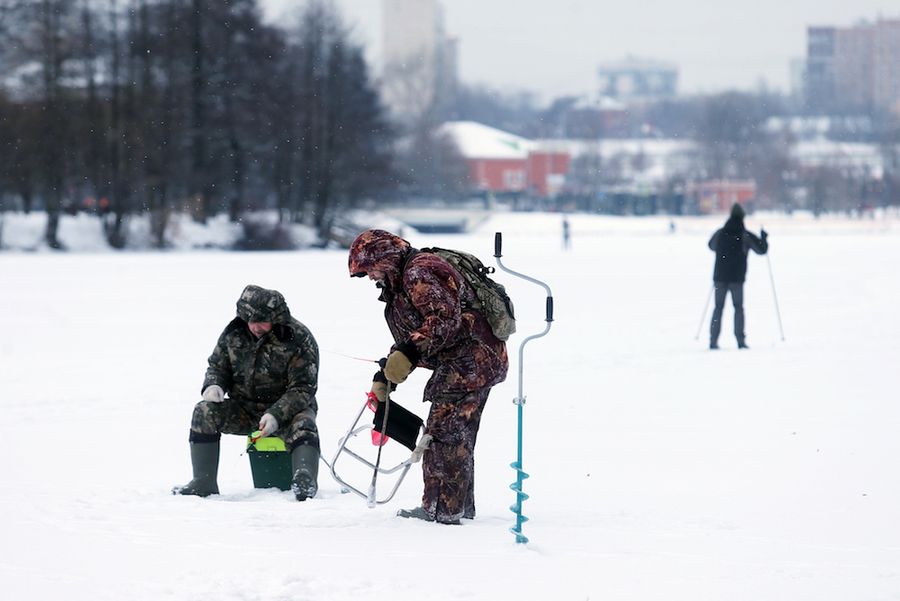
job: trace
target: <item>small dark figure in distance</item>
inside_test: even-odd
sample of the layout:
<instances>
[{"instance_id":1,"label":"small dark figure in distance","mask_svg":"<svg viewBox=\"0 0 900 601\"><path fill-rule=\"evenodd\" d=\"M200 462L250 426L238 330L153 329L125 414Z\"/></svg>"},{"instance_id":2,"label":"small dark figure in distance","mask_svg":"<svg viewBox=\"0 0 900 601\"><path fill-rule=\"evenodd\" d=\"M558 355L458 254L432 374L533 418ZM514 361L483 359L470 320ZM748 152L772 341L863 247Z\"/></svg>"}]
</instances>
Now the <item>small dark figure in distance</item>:
<instances>
[{"instance_id":1,"label":"small dark figure in distance","mask_svg":"<svg viewBox=\"0 0 900 601\"><path fill-rule=\"evenodd\" d=\"M757 254L763 255L768 251L767 232L763 229L758 237L744 228L745 210L736 202L732 207L730 215L724 226L715 232L707 244L716 254L713 278L715 295L715 305L710 326L710 349L718 349L718 340L721 328L721 321L726 295L730 292L734 309L734 333L739 349L747 349L744 326L743 287L746 277L748 252L752 250Z\"/></svg>"}]
</instances>

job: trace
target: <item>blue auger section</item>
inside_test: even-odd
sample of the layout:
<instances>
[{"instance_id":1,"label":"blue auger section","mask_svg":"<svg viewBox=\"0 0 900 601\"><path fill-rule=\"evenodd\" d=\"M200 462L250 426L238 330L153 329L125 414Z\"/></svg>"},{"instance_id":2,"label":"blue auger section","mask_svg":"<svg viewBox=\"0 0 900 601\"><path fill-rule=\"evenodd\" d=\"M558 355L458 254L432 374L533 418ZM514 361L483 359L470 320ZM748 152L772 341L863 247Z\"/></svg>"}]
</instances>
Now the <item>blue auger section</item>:
<instances>
[{"instance_id":1,"label":"blue auger section","mask_svg":"<svg viewBox=\"0 0 900 601\"><path fill-rule=\"evenodd\" d=\"M509 465L516 471L516 481L509 486L516 494L516 501L510 508L512 512L516 515L516 521L514 526L510 530L516 537L516 543L527 543L528 539L522 532L522 525L529 519L522 514L522 503L530 497L523 490L523 481L530 476L522 469L523 461L523 432L524 414L523 407L525 399L520 395L513 401L517 406L517 460Z\"/></svg>"},{"instance_id":2,"label":"blue auger section","mask_svg":"<svg viewBox=\"0 0 900 601\"><path fill-rule=\"evenodd\" d=\"M515 491L516 495L516 502L512 505L510 505L509 510L516 514L516 525L508 530L516 535L516 543L527 543L529 538L522 533L522 524L528 521L528 518L522 514L522 503L528 499L528 495L522 492L522 482L529 476L522 468L522 404L518 402L518 426L518 459L508 465L516 471L516 481L509 485L509 488Z\"/></svg>"},{"instance_id":3,"label":"blue auger section","mask_svg":"<svg viewBox=\"0 0 900 601\"><path fill-rule=\"evenodd\" d=\"M517 472L516 482L510 484L510 489L516 492L516 500L514 504L510 506L510 510L516 515L516 522L514 527L510 528L510 532L516 535L516 543L527 543L529 539L522 534L522 526L529 518L522 513L522 503L530 497L522 491L522 482L530 476L521 469L521 463L517 461L509 465Z\"/></svg>"}]
</instances>

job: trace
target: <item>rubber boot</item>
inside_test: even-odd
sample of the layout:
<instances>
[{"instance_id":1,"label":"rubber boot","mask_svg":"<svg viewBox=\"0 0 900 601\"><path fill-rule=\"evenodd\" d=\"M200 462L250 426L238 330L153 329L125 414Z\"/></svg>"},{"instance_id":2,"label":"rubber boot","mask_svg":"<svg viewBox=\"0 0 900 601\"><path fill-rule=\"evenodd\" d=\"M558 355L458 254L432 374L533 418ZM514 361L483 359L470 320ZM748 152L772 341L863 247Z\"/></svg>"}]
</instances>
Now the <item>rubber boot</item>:
<instances>
[{"instance_id":1,"label":"rubber boot","mask_svg":"<svg viewBox=\"0 0 900 601\"><path fill-rule=\"evenodd\" d=\"M319 452L316 447L309 445L299 445L293 449L291 454L292 464L292 480L291 489L298 501L304 501L308 498L314 497L317 492L317 478L319 459Z\"/></svg>"},{"instance_id":2,"label":"rubber boot","mask_svg":"<svg viewBox=\"0 0 900 601\"><path fill-rule=\"evenodd\" d=\"M191 495L203 497L219 493L217 482L217 473L219 460L220 442L190 442L190 450L193 473L193 479L185 485L173 488L172 494Z\"/></svg>"}]
</instances>

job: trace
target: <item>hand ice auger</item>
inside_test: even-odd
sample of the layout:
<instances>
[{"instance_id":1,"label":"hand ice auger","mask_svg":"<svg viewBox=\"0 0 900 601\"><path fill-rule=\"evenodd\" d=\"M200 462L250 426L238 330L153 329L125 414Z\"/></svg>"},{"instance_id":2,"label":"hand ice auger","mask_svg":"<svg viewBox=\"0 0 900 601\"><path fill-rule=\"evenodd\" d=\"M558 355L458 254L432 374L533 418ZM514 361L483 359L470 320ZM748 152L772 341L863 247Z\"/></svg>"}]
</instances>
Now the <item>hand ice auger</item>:
<instances>
[{"instance_id":1,"label":"hand ice auger","mask_svg":"<svg viewBox=\"0 0 900 601\"><path fill-rule=\"evenodd\" d=\"M522 469L523 461L523 407L525 400L523 393L523 380L524 346L531 340L545 336L549 332L553 319L553 299L551 289L543 282L507 268L501 263L502 249L502 234L498 231L495 235L495 257L498 265L503 271L541 286L546 290L546 326L542 332L526 337L519 346L518 359L518 395L512 402L517 405L517 414L518 418L517 455L517 460L509 465L517 472L516 481L509 486L516 494L516 501L510 508L516 515L516 524L510 530L516 537L516 543L527 543L529 539L522 534L522 524L529 519L522 514L522 503L530 497L522 491L523 480L530 476Z\"/></svg>"}]
</instances>

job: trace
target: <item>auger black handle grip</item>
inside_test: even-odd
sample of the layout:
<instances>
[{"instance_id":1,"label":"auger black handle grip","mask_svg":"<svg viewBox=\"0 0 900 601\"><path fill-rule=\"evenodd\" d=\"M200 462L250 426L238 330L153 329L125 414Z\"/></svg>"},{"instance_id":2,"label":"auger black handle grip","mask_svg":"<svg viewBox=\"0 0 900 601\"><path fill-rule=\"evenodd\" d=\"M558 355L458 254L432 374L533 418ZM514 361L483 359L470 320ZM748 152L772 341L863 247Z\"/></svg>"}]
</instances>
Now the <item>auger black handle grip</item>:
<instances>
[{"instance_id":1,"label":"auger black handle grip","mask_svg":"<svg viewBox=\"0 0 900 601\"><path fill-rule=\"evenodd\" d=\"M495 232L495 250L494 257L499 258L502 256L502 232Z\"/></svg>"},{"instance_id":2,"label":"auger black handle grip","mask_svg":"<svg viewBox=\"0 0 900 601\"><path fill-rule=\"evenodd\" d=\"M552 296L548 296L546 300L546 322L553 322L553 307L554 305Z\"/></svg>"}]
</instances>

